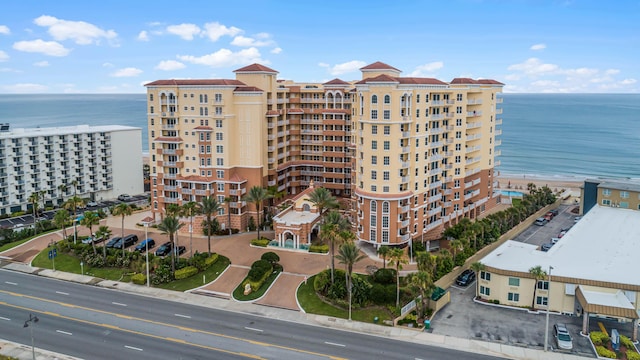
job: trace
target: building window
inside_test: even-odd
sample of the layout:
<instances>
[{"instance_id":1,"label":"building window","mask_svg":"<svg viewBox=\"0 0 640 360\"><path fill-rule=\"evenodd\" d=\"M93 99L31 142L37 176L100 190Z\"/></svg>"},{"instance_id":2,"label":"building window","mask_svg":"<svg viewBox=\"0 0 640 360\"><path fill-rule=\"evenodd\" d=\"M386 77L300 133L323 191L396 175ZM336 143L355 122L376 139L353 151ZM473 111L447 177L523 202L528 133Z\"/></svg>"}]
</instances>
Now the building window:
<instances>
[{"instance_id":1,"label":"building window","mask_svg":"<svg viewBox=\"0 0 640 360\"><path fill-rule=\"evenodd\" d=\"M376 165L377 163L377 156L373 155L371 158L371 161L372 165Z\"/></svg>"},{"instance_id":2,"label":"building window","mask_svg":"<svg viewBox=\"0 0 640 360\"><path fill-rule=\"evenodd\" d=\"M376 140L372 140L371 146L373 150L377 150L377 142Z\"/></svg>"},{"instance_id":3,"label":"building window","mask_svg":"<svg viewBox=\"0 0 640 360\"><path fill-rule=\"evenodd\" d=\"M383 191L384 193L388 193L390 189L389 186L383 186ZM640 209L640 204L639 207Z\"/></svg>"},{"instance_id":4,"label":"building window","mask_svg":"<svg viewBox=\"0 0 640 360\"><path fill-rule=\"evenodd\" d=\"M388 228L389 226L389 217L387 216L383 216L382 219L382 227L384 228Z\"/></svg>"},{"instance_id":5,"label":"building window","mask_svg":"<svg viewBox=\"0 0 640 360\"><path fill-rule=\"evenodd\" d=\"M384 156L383 159L383 165L390 165L390 157L388 156Z\"/></svg>"},{"instance_id":6,"label":"building window","mask_svg":"<svg viewBox=\"0 0 640 360\"><path fill-rule=\"evenodd\" d=\"M546 297L541 296L537 296L536 299L536 304L538 305L547 306L548 304L548 298Z\"/></svg>"},{"instance_id":7,"label":"building window","mask_svg":"<svg viewBox=\"0 0 640 360\"><path fill-rule=\"evenodd\" d=\"M388 126L384 126L384 135L390 135L390 126L386 125Z\"/></svg>"},{"instance_id":8,"label":"building window","mask_svg":"<svg viewBox=\"0 0 640 360\"><path fill-rule=\"evenodd\" d=\"M218 141L222 141L223 139L223 133L216 133L216 140Z\"/></svg>"},{"instance_id":9,"label":"building window","mask_svg":"<svg viewBox=\"0 0 640 360\"><path fill-rule=\"evenodd\" d=\"M371 99L371 103L373 104L377 104L378 100L377 95L372 95Z\"/></svg>"},{"instance_id":10,"label":"building window","mask_svg":"<svg viewBox=\"0 0 640 360\"><path fill-rule=\"evenodd\" d=\"M376 242L377 240L376 231L375 229L371 229L370 232L370 241Z\"/></svg>"},{"instance_id":11,"label":"building window","mask_svg":"<svg viewBox=\"0 0 640 360\"><path fill-rule=\"evenodd\" d=\"M385 120L389 120L390 118L390 110L384 110L383 113L383 119Z\"/></svg>"},{"instance_id":12,"label":"building window","mask_svg":"<svg viewBox=\"0 0 640 360\"><path fill-rule=\"evenodd\" d=\"M491 274L489 272L481 271L480 274L480 278L484 280L489 281L491 280Z\"/></svg>"},{"instance_id":13,"label":"building window","mask_svg":"<svg viewBox=\"0 0 640 360\"><path fill-rule=\"evenodd\" d=\"M223 153L223 146L221 145L216 145L216 153L221 154Z\"/></svg>"},{"instance_id":14,"label":"building window","mask_svg":"<svg viewBox=\"0 0 640 360\"><path fill-rule=\"evenodd\" d=\"M377 172L374 170L372 170L371 173L371 179L373 180L377 180Z\"/></svg>"},{"instance_id":15,"label":"building window","mask_svg":"<svg viewBox=\"0 0 640 360\"><path fill-rule=\"evenodd\" d=\"M383 214L388 214L390 209L390 205L388 201L384 201L382 205L382 210Z\"/></svg>"},{"instance_id":16,"label":"building window","mask_svg":"<svg viewBox=\"0 0 640 360\"><path fill-rule=\"evenodd\" d=\"M370 206L370 211L372 212L376 212L377 210L377 202L375 201L371 201Z\"/></svg>"},{"instance_id":17,"label":"building window","mask_svg":"<svg viewBox=\"0 0 640 360\"><path fill-rule=\"evenodd\" d=\"M516 278L510 277L508 281L510 287L511 286L519 286L520 284L520 278Z\"/></svg>"},{"instance_id":18,"label":"building window","mask_svg":"<svg viewBox=\"0 0 640 360\"><path fill-rule=\"evenodd\" d=\"M546 290L550 289L549 288L549 282L547 281L538 281L537 285L537 289Z\"/></svg>"},{"instance_id":19,"label":"building window","mask_svg":"<svg viewBox=\"0 0 640 360\"><path fill-rule=\"evenodd\" d=\"M372 185L370 186L371 192L375 192L377 191L377 187L376 185Z\"/></svg>"},{"instance_id":20,"label":"building window","mask_svg":"<svg viewBox=\"0 0 640 360\"><path fill-rule=\"evenodd\" d=\"M217 178L222 179L224 178L224 171L222 170L217 170L216 172Z\"/></svg>"},{"instance_id":21,"label":"building window","mask_svg":"<svg viewBox=\"0 0 640 360\"><path fill-rule=\"evenodd\" d=\"M373 135L377 135L378 131L377 133L377 125L372 125L372 133Z\"/></svg>"},{"instance_id":22,"label":"building window","mask_svg":"<svg viewBox=\"0 0 640 360\"><path fill-rule=\"evenodd\" d=\"M224 165L224 161L223 158L217 158L216 161L218 166L222 166Z\"/></svg>"},{"instance_id":23,"label":"building window","mask_svg":"<svg viewBox=\"0 0 640 360\"><path fill-rule=\"evenodd\" d=\"M390 97L389 95L385 95L384 98L384 104L390 104Z\"/></svg>"},{"instance_id":24,"label":"building window","mask_svg":"<svg viewBox=\"0 0 640 360\"><path fill-rule=\"evenodd\" d=\"M222 120L216 120L216 128L222 128L223 126Z\"/></svg>"},{"instance_id":25,"label":"building window","mask_svg":"<svg viewBox=\"0 0 640 360\"><path fill-rule=\"evenodd\" d=\"M603 199L602 201L602 205L609 206L611 205L611 200L609 199Z\"/></svg>"},{"instance_id":26,"label":"building window","mask_svg":"<svg viewBox=\"0 0 640 360\"><path fill-rule=\"evenodd\" d=\"M509 292L508 295L508 301L517 302L519 302L519 294L517 293L513 293Z\"/></svg>"},{"instance_id":27,"label":"building window","mask_svg":"<svg viewBox=\"0 0 640 360\"><path fill-rule=\"evenodd\" d=\"M629 192L627 191L620 191L620 197L623 198L629 198Z\"/></svg>"},{"instance_id":28,"label":"building window","mask_svg":"<svg viewBox=\"0 0 640 360\"><path fill-rule=\"evenodd\" d=\"M384 141L384 150L390 150L390 141Z\"/></svg>"},{"instance_id":29,"label":"building window","mask_svg":"<svg viewBox=\"0 0 640 360\"><path fill-rule=\"evenodd\" d=\"M371 119L373 120L377 120L377 110L371 110Z\"/></svg>"},{"instance_id":30,"label":"building window","mask_svg":"<svg viewBox=\"0 0 640 360\"><path fill-rule=\"evenodd\" d=\"M611 190L609 189L603 189L602 192L604 196L610 196L611 194Z\"/></svg>"},{"instance_id":31,"label":"building window","mask_svg":"<svg viewBox=\"0 0 640 360\"><path fill-rule=\"evenodd\" d=\"M383 180L388 181L390 180L390 172L388 171L384 171L383 174Z\"/></svg>"},{"instance_id":32,"label":"building window","mask_svg":"<svg viewBox=\"0 0 640 360\"><path fill-rule=\"evenodd\" d=\"M150 113L153 114L154 112L154 108L152 105L150 108Z\"/></svg>"},{"instance_id":33,"label":"building window","mask_svg":"<svg viewBox=\"0 0 640 360\"><path fill-rule=\"evenodd\" d=\"M490 296L490 288L484 286L480 286L480 294L487 296Z\"/></svg>"},{"instance_id":34,"label":"building window","mask_svg":"<svg viewBox=\"0 0 640 360\"><path fill-rule=\"evenodd\" d=\"M371 214L370 217L370 226L376 226L377 222L377 216L375 214Z\"/></svg>"}]
</instances>

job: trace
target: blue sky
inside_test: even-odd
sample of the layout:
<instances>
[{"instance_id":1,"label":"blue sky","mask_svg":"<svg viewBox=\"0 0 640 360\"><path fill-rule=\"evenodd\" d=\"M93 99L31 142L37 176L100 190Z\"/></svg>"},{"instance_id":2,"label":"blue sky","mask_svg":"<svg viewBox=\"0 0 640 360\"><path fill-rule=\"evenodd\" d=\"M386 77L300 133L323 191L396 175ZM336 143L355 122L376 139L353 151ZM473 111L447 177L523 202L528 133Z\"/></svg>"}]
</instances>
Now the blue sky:
<instances>
[{"instance_id":1,"label":"blue sky","mask_svg":"<svg viewBox=\"0 0 640 360\"><path fill-rule=\"evenodd\" d=\"M326 81L337 77L348 81L360 78L359 67L380 60L402 70L402 75L432 77L448 82L455 77L490 78L506 83L505 92L638 93L640 76L640 1L505 1L459 0L437 1L233 1L106 1L94 2L21 0L4 3L0 18L0 93L137 93L145 91L143 84L154 80L176 78L234 78L233 70L257 61L280 71L279 78L300 81Z\"/></svg>"}]
</instances>

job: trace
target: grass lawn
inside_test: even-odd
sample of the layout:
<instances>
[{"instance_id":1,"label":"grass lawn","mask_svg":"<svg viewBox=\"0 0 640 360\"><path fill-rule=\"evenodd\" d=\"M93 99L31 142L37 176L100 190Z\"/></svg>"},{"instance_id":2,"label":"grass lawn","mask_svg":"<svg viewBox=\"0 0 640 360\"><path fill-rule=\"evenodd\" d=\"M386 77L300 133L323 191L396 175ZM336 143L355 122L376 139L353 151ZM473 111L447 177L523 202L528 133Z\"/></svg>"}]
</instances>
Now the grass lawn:
<instances>
[{"instance_id":1,"label":"grass lawn","mask_svg":"<svg viewBox=\"0 0 640 360\"><path fill-rule=\"evenodd\" d=\"M131 278L128 276L123 277L123 273L129 273L129 270L125 270L118 268L92 268L86 265L84 267L84 274L109 280L122 281L128 282ZM63 251L58 250L58 254L55 260L55 270L65 272L79 274L81 273L80 259L62 252ZM44 249L32 260L32 266L41 268L52 269L52 260L48 259L48 249Z\"/></svg>"},{"instance_id":2,"label":"grass lawn","mask_svg":"<svg viewBox=\"0 0 640 360\"><path fill-rule=\"evenodd\" d=\"M244 288L242 284L246 278L240 283L233 293L233 298L239 301L250 301L255 300L259 298L264 295L264 294L271 285L282 271L283 270L281 266L277 266L272 272L271 274L265 281L258 291L252 292L248 295L244 296Z\"/></svg>"},{"instance_id":3,"label":"grass lawn","mask_svg":"<svg viewBox=\"0 0 640 360\"><path fill-rule=\"evenodd\" d=\"M210 282L216 279L230 264L230 260L226 256L219 255L216 262L203 272L194 275L188 278L177 280L171 282L158 285L153 287L163 288L169 290L184 291L199 287L203 285L203 274L205 277L205 281Z\"/></svg>"},{"instance_id":4,"label":"grass lawn","mask_svg":"<svg viewBox=\"0 0 640 360\"><path fill-rule=\"evenodd\" d=\"M326 303L318 297L313 287L315 275L308 279L307 284L301 284L297 293L298 300L302 308L308 313L348 319L348 309L342 309ZM386 308L378 306L354 309L352 311L352 319L358 321L370 323L374 323L374 317L378 317L381 324L383 320L393 320L393 314Z\"/></svg>"},{"instance_id":5,"label":"grass lawn","mask_svg":"<svg viewBox=\"0 0 640 360\"><path fill-rule=\"evenodd\" d=\"M0 247L0 252L2 252L13 248L23 244L28 241L33 239L33 238L41 236L49 233L58 231L60 229L56 229L41 233L40 233L35 236L34 236L24 239L19 240L5 244L1 246Z\"/></svg>"}]
</instances>

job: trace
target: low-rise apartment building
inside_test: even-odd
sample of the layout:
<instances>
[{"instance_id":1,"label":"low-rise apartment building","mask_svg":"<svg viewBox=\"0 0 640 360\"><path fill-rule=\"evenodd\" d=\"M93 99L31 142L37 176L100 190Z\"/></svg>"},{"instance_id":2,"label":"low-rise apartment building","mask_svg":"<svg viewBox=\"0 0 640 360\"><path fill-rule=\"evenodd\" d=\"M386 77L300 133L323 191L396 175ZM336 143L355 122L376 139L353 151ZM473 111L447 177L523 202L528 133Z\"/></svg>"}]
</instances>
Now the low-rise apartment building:
<instances>
[{"instance_id":1,"label":"low-rise apartment building","mask_svg":"<svg viewBox=\"0 0 640 360\"><path fill-rule=\"evenodd\" d=\"M640 182L620 179L586 179L581 189L581 214L588 212L593 206L598 205L621 208L640 210Z\"/></svg>"}]
</instances>

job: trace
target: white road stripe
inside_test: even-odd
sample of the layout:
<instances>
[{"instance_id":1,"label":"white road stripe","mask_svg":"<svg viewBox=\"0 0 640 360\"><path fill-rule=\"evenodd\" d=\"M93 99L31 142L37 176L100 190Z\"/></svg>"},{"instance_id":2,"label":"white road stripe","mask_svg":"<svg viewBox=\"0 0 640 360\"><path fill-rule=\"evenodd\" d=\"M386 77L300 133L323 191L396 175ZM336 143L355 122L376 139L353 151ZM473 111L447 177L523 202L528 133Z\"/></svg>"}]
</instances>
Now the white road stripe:
<instances>
[{"instance_id":1,"label":"white road stripe","mask_svg":"<svg viewBox=\"0 0 640 360\"><path fill-rule=\"evenodd\" d=\"M255 328L249 327L245 327L245 329L258 332L263 332L263 330Z\"/></svg>"},{"instance_id":2,"label":"white road stripe","mask_svg":"<svg viewBox=\"0 0 640 360\"><path fill-rule=\"evenodd\" d=\"M124 347L129 349L139 351L143 351L143 349L131 346L125 345Z\"/></svg>"},{"instance_id":3,"label":"white road stripe","mask_svg":"<svg viewBox=\"0 0 640 360\"><path fill-rule=\"evenodd\" d=\"M13 285L19 285L17 283L13 282L5 281L6 284Z\"/></svg>"},{"instance_id":4,"label":"white road stripe","mask_svg":"<svg viewBox=\"0 0 640 360\"><path fill-rule=\"evenodd\" d=\"M58 291L55 292L58 294L65 295L69 295L69 293Z\"/></svg>"},{"instance_id":5,"label":"white road stripe","mask_svg":"<svg viewBox=\"0 0 640 360\"><path fill-rule=\"evenodd\" d=\"M325 344L330 345L341 347L346 347L346 345L342 344L335 343L331 342L325 342Z\"/></svg>"},{"instance_id":6,"label":"white road stripe","mask_svg":"<svg viewBox=\"0 0 640 360\"><path fill-rule=\"evenodd\" d=\"M0 317L1 321L2 320L10 321L11 319L4 317Z\"/></svg>"},{"instance_id":7,"label":"white road stripe","mask_svg":"<svg viewBox=\"0 0 640 360\"><path fill-rule=\"evenodd\" d=\"M191 316L179 314L174 314L175 316L180 317L191 319Z\"/></svg>"},{"instance_id":8,"label":"white road stripe","mask_svg":"<svg viewBox=\"0 0 640 360\"><path fill-rule=\"evenodd\" d=\"M116 302L112 302L113 305L124 306L126 307L127 305L125 304Z\"/></svg>"},{"instance_id":9,"label":"white road stripe","mask_svg":"<svg viewBox=\"0 0 640 360\"><path fill-rule=\"evenodd\" d=\"M72 336L72 333L60 330L56 330L56 332L67 335Z\"/></svg>"}]
</instances>

